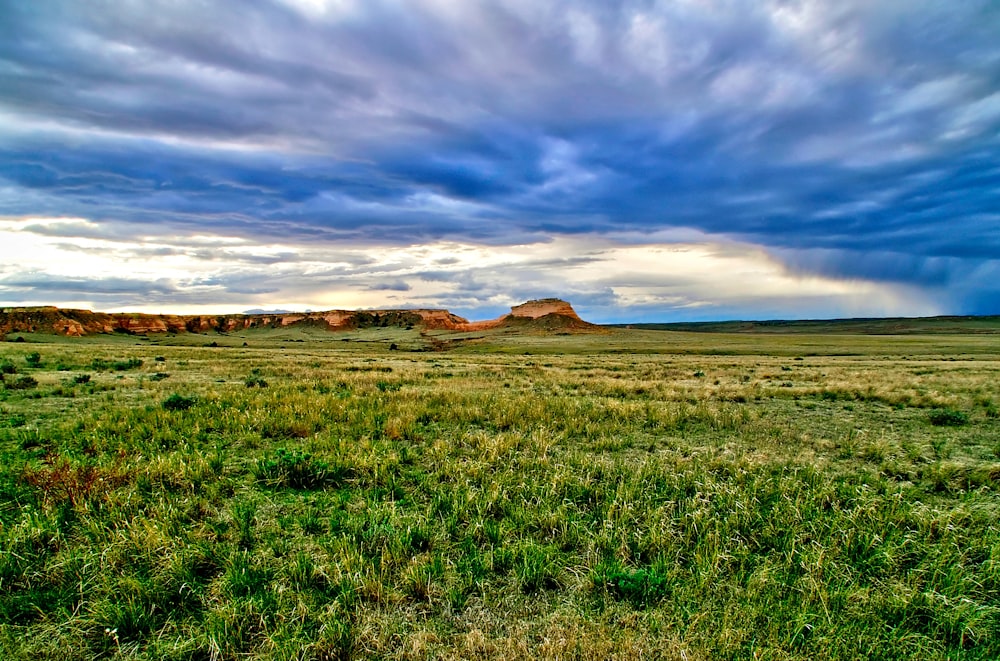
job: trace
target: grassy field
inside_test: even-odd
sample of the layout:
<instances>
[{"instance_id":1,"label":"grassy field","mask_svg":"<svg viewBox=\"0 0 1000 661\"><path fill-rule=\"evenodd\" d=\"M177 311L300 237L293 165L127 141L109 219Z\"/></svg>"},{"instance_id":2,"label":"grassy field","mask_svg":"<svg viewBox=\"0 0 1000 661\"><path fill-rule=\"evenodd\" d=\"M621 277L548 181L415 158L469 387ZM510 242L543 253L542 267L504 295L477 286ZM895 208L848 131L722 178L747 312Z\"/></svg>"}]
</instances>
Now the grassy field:
<instances>
[{"instance_id":1,"label":"grassy field","mask_svg":"<svg viewBox=\"0 0 1000 661\"><path fill-rule=\"evenodd\" d=\"M0 347L0 659L76 659L1000 659L1000 346L995 335L724 334L610 330L586 335L451 333L382 328L341 334L298 328L224 335L105 336L75 339L25 335Z\"/></svg>"}]
</instances>

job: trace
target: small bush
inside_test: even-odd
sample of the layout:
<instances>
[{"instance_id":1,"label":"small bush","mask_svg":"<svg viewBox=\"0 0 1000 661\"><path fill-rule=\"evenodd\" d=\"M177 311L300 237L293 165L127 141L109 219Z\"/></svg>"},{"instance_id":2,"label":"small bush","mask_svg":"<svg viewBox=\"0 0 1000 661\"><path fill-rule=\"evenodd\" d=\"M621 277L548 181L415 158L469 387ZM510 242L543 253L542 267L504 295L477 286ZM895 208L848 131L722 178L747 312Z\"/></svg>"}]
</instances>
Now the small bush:
<instances>
[{"instance_id":1,"label":"small bush","mask_svg":"<svg viewBox=\"0 0 1000 661\"><path fill-rule=\"evenodd\" d=\"M111 466L79 465L62 456L42 467L25 466L21 475L22 482L38 490L44 502L53 505L66 504L76 507L93 498L101 496L126 482L128 477L124 470L117 464Z\"/></svg>"},{"instance_id":2,"label":"small bush","mask_svg":"<svg viewBox=\"0 0 1000 661\"><path fill-rule=\"evenodd\" d=\"M91 374L78 374L73 379L73 384L86 384L90 382L91 378Z\"/></svg>"},{"instance_id":3,"label":"small bush","mask_svg":"<svg viewBox=\"0 0 1000 661\"><path fill-rule=\"evenodd\" d=\"M29 367L38 368L41 364L41 356L39 352L34 352L25 356L25 360Z\"/></svg>"},{"instance_id":4,"label":"small bush","mask_svg":"<svg viewBox=\"0 0 1000 661\"><path fill-rule=\"evenodd\" d=\"M14 390L23 390L32 389L38 386L38 381L33 377L26 375L22 375L12 382L7 384L7 388Z\"/></svg>"},{"instance_id":5,"label":"small bush","mask_svg":"<svg viewBox=\"0 0 1000 661\"><path fill-rule=\"evenodd\" d=\"M252 388L256 387L260 388L264 388L268 387L268 383L264 378L257 374L248 375L244 381L246 388Z\"/></svg>"},{"instance_id":6,"label":"small bush","mask_svg":"<svg viewBox=\"0 0 1000 661\"><path fill-rule=\"evenodd\" d=\"M138 368L143 365L143 361L136 358L130 358L129 360L113 362L113 369L116 371L126 371Z\"/></svg>"},{"instance_id":7,"label":"small bush","mask_svg":"<svg viewBox=\"0 0 1000 661\"><path fill-rule=\"evenodd\" d=\"M164 400L162 405L165 410L175 411L186 410L192 407L196 402L196 398L192 397L188 397L175 393Z\"/></svg>"},{"instance_id":8,"label":"small bush","mask_svg":"<svg viewBox=\"0 0 1000 661\"><path fill-rule=\"evenodd\" d=\"M16 366L8 360L3 360L5 361L0 362L0 374L16 374L17 370Z\"/></svg>"},{"instance_id":9,"label":"small bush","mask_svg":"<svg viewBox=\"0 0 1000 661\"><path fill-rule=\"evenodd\" d=\"M155 362L165 362L166 360L167 359L163 356L157 356L154 358Z\"/></svg>"},{"instance_id":10,"label":"small bush","mask_svg":"<svg viewBox=\"0 0 1000 661\"><path fill-rule=\"evenodd\" d=\"M376 384L377 389L382 392L391 392L398 391L401 387L400 383L395 383L382 380L379 380Z\"/></svg>"},{"instance_id":11,"label":"small bush","mask_svg":"<svg viewBox=\"0 0 1000 661\"><path fill-rule=\"evenodd\" d=\"M955 409L946 408L944 409L936 409L927 414L932 425L939 426L962 426L968 424L969 420L969 416L965 413Z\"/></svg>"},{"instance_id":12,"label":"small bush","mask_svg":"<svg viewBox=\"0 0 1000 661\"><path fill-rule=\"evenodd\" d=\"M151 381L162 381L170 376L168 373L162 372L157 372L149 377Z\"/></svg>"}]
</instances>

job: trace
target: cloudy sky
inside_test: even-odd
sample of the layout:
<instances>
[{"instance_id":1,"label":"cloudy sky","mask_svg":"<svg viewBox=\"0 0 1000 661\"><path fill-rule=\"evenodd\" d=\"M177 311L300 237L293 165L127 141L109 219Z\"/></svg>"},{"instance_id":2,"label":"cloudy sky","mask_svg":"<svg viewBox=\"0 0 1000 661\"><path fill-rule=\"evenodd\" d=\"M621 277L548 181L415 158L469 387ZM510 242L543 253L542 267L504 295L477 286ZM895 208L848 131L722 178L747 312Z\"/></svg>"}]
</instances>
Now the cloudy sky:
<instances>
[{"instance_id":1,"label":"cloudy sky","mask_svg":"<svg viewBox=\"0 0 1000 661\"><path fill-rule=\"evenodd\" d=\"M106 310L187 311L441 306L474 319L494 317L528 298L559 295L595 322L1000 313L1000 4L993 0L231 0L0 0L0 305L52 304Z\"/></svg>"}]
</instances>

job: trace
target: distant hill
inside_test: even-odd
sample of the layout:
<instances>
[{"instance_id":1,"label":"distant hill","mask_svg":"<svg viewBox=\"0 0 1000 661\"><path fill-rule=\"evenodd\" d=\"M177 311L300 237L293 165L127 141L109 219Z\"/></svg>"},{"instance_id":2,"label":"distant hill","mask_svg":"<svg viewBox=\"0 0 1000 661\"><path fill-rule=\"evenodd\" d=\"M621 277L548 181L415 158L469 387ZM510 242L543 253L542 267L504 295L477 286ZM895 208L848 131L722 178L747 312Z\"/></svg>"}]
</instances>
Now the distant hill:
<instances>
[{"instance_id":1,"label":"distant hill","mask_svg":"<svg viewBox=\"0 0 1000 661\"><path fill-rule=\"evenodd\" d=\"M656 323L616 324L611 327L670 331L722 333L813 334L858 334L881 335L934 334L1000 334L1000 316L938 316L914 318L862 318L823 320L789 320Z\"/></svg>"},{"instance_id":2,"label":"distant hill","mask_svg":"<svg viewBox=\"0 0 1000 661\"><path fill-rule=\"evenodd\" d=\"M493 320L471 321L443 309L334 310L314 312L252 311L242 314L214 315L171 315L140 313L109 313L51 307L22 307L0 308L0 339L15 333L47 333L69 336L121 333L130 334L233 332L254 328L278 328L303 325L336 331L386 327L417 328L424 330L478 331L493 329L542 332L585 332L609 328L714 333L757 334L851 334L874 335L958 334L1000 334L1000 316L946 316L915 318L862 318L823 320L783 320L615 324L600 326L582 320L568 302L557 298L536 299L513 307L511 312Z\"/></svg>"},{"instance_id":3,"label":"distant hill","mask_svg":"<svg viewBox=\"0 0 1000 661\"><path fill-rule=\"evenodd\" d=\"M569 303L560 299L551 298L530 301L512 308L510 313L494 320L471 322L444 309L335 310L307 313L281 312L217 315L162 315L142 313L108 313L50 307L0 308L0 337L15 333L49 333L67 336L79 336L116 333L135 334L206 332L233 332L253 328L276 328L300 325L318 326L332 331L387 327L418 328L430 330L481 330L504 327L531 328L541 330L584 330L598 327L580 319Z\"/></svg>"}]
</instances>

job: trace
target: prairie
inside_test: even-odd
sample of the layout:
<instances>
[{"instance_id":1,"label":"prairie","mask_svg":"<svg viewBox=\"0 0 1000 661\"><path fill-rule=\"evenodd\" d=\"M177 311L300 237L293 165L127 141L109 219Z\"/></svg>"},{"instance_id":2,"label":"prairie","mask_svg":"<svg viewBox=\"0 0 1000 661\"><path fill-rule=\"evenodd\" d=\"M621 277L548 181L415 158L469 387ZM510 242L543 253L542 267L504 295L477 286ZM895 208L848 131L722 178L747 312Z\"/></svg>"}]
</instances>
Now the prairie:
<instances>
[{"instance_id":1,"label":"prairie","mask_svg":"<svg viewBox=\"0 0 1000 661\"><path fill-rule=\"evenodd\" d=\"M339 333L295 328L202 335L57 337L31 334L0 344L0 655L7 659L848 659L995 659L1000 657L1000 345L991 334L707 333L612 329L588 334L423 332L390 327Z\"/></svg>"}]
</instances>

